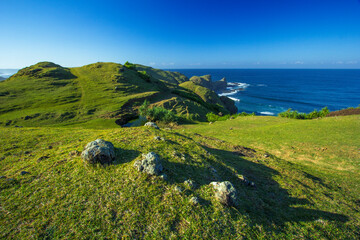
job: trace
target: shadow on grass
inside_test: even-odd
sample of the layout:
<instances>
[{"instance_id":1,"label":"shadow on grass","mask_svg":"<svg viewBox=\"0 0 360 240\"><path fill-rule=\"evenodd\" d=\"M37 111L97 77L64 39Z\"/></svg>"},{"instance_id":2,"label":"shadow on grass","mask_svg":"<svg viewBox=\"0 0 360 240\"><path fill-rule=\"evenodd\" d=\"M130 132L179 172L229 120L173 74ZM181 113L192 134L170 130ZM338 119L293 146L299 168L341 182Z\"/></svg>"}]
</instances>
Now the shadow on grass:
<instances>
[{"instance_id":1,"label":"shadow on grass","mask_svg":"<svg viewBox=\"0 0 360 240\"><path fill-rule=\"evenodd\" d=\"M341 222L345 222L349 220L345 215L312 209L313 204L306 199L292 197L287 190L281 187L273 178L281 173L264 165L247 160L236 152L216 149L203 145L204 149L217 159L222 159L222 161L217 161L202 155L203 160L210 164L207 167L201 166L191 159L187 159L182 163L169 162L170 159L164 159L164 166L169 176L169 183L183 183L185 179L191 178L200 186L207 185L213 181L231 181L237 190L238 202L238 207L230 209L232 217L235 219L240 219L242 214L248 216L252 223L260 225L269 230L274 230L274 223L278 226L283 226L287 222L298 222L320 220L318 219ZM244 183L236 174L244 175L247 179L256 183L256 187L252 187ZM296 184L297 180L293 180L289 185ZM204 206L212 203L205 200ZM315 179L309 178L313 181Z\"/></svg>"},{"instance_id":2,"label":"shadow on grass","mask_svg":"<svg viewBox=\"0 0 360 240\"><path fill-rule=\"evenodd\" d=\"M128 150L119 148L115 148L115 154L116 156L115 161L111 164L113 165L117 165L133 161L136 158L141 154L139 151L133 150Z\"/></svg>"}]
</instances>

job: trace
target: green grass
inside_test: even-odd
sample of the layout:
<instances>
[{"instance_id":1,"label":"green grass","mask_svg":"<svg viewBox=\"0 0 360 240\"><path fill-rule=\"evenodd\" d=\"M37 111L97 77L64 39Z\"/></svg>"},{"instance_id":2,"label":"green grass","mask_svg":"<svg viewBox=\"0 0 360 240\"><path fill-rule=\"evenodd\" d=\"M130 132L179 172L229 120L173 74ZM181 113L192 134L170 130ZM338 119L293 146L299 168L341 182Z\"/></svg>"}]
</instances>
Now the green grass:
<instances>
[{"instance_id":1,"label":"green grass","mask_svg":"<svg viewBox=\"0 0 360 240\"><path fill-rule=\"evenodd\" d=\"M178 86L178 84L188 80L185 76L179 73L164 71L140 65L128 63L124 65L113 63L97 63L75 68L64 68L51 62L42 62L23 69L8 79L0 82L0 125L38 126L81 123L99 118L110 119L124 123L137 116L137 109L144 100L148 99L152 104L161 105L167 101L167 109L173 109L179 117L190 120L206 120L205 114L211 111L217 111L224 108L221 102L205 102L196 93ZM215 93L207 91L213 95L219 100Z\"/></svg>"},{"instance_id":2,"label":"green grass","mask_svg":"<svg viewBox=\"0 0 360 240\"><path fill-rule=\"evenodd\" d=\"M0 83L0 176L6 176L0 179L0 239L7 239L359 239L360 233L360 115L305 120L271 117L250 116L209 123L177 126L172 130L163 125L162 131L143 127L121 128L115 123L114 119L131 118L146 98L155 106L165 108L188 120L206 120L206 114L210 111L218 112L220 106L208 99L211 93L186 82L187 78L183 75L128 63L128 67L113 63L97 63L77 68L65 68L49 62L43 62L22 70L12 77ZM116 161L110 166L90 166L84 163L79 156L68 154L74 151L80 152L87 143L98 138L111 141L116 148ZM168 180L149 176L134 169L133 163L151 150L160 155ZM213 181L231 181L238 191L238 206L226 208L216 201L213 189L208 184ZM183 184L187 178L196 182L196 188L190 189ZM188 202L194 195L200 199L200 204L194 206ZM243 177L255 183L255 188L244 184ZM166 141L154 141L154 136L164 137ZM183 192L175 191L176 186L181 187ZM22 170L30 173L21 175Z\"/></svg>"},{"instance_id":3,"label":"green grass","mask_svg":"<svg viewBox=\"0 0 360 240\"><path fill-rule=\"evenodd\" d=\"M357 131L359 127L359 116L353 116L307 121L295 120L273 117L245 117L209 124L190 125L173 130L156 130L143 127L131 128L121 128L98 122L107 129L94 129L97 123L76 126L29 128L0 127L0 174L8 177L0 179L0 237L10 239L32 238L63 239L105 238L186 239L201 238L230 239L282 239L317 238L356 239L359 235L360 218L359 193L359 142ZM100 138L113 142L116 148L116 164L104 167L98 166L92 167L82 162L80 156L69 156L70 152L76 150L80 152L87 142ZM160 154L168 179L164 180L138 172L133 167L134 162L150 150ZM214 199L214 193L209 183L215 180L230 180L238 190L239 207L224 207ZM183 181L190 178L198 185L195 189L186 188ZM244 185L239 174L256 183L256 188ZM200 204L195 207L188 202L192 196L200 197ZM167 141L152 140L154 136L163 136ZM185 190L180 193L173 189L178 186ZM174 150L185 157L173 156ZM239 145L251 147L257 150L245 149ZM21 170L31 174L20 175ZM213 173L211 168L216 168L217 174Z\"/></svg>"}]
</instances>

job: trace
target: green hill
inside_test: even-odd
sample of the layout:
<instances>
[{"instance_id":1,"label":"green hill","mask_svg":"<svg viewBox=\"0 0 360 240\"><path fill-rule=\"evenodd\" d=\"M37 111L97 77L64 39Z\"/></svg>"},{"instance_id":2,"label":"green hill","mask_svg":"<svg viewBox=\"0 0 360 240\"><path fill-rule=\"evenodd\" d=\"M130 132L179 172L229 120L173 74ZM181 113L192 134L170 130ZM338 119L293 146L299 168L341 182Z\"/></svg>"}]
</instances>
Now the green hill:
<instances>
[{"instance_id":1,"label":"green hill","mask_svg":"<svg viewBox=\"0 0 360 240\"><path fill-rule=\"evenodd\" d=\"M0 127L0 198L1 202L0 217L0 237L8 239L34 238L39 239L119 238L140 239L285 239L355 239L359 237L360 216L359 135L359 115L306 121L271 117L242 117L212 124L190 125L173 130L157 130L144 127L96 129L84 126L24 128ZM76 151L81 152L86 143L101 138L114 143L116 155L115 163L108 166L91 166L83 162ZM166 179L139 172L133 166L136 160L142 159L141 155L152 151L157 153L165 170ZM210 185L211 181L230 181L237 190L237 206L227 207L218 202ZM183 182L187 179L192 179L196 186L192 188ZM194 205L189 201L194 197L199 198L199 204ZM160 136L166 140L155 140L153 136ZM248 185L248 181L254 182L256 187Z\"/></svg>"},{"instance_id":2,"label":"green hill","mask_svg":"<svg viewBox=\"0 0 360 240\"><path fill-rule=\"evenodd\" d=\"M53 63L41 62L20 71L0 84L0 239L267 239L358 239L360 235L360 115L340 116L309 120L254 116L233 116L227 120L208 123L191 121L205 120L208 112L228 114L235 111L233 101L218 96L209 88L180 74L134 64L97 63L75 68L65 68ZM172 111L189 124L163 126L159 129L144 127L121 128L117 125L136 117L138 108L146 100L150 101L153 106L161 106ZM109 165L91 165L83 160L80 155L86 145L99 138L111 142L115 148L115 161ZM164 175L154 176L141 172L138 163L149 151L158 154ZM230 181L225 190L233 191L231 197L214 191L213 181L218 182ZM223 79L216 84L222 85L227 81Z\"/></svg>"},{"instance_id":3,"label":"green hill","mask_svg":"<svg viewBox=\"0 0 360 240\"><path fill-rule=\"evenodd\" d=\"M42 62L23 69L8 79L0 83L0 122L5 125L33 126L75 124L103 119L104 124L125 123L129 120L137 117L137 107L147 98L151 103L164 106L172 110L182 118L190 120L206 120L205 115L209 112L227 111L222 102L213 104L190 90L180 87L179 84L189 80L180 73L165 71L144 66L127 63L125 66L114 63L97 63L75 68L65 68L51 62Z\"/></svg>"}]
</instances>

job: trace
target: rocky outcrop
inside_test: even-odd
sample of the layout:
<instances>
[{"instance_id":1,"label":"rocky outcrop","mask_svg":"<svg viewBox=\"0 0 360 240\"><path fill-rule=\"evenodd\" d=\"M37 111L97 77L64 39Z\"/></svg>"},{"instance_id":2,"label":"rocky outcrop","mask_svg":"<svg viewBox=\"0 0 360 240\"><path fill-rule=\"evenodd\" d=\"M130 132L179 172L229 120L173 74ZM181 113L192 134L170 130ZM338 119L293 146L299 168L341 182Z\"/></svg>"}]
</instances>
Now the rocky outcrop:
<instances>
[{"instance_id":1,"label":"rocky outcrop","mask_svg":"<svg viewBox=\"0 0 360 240\"><path fill-rule=\"evenodd\" d=\"M236 205L237 200L236 195L236 190L232 183L228 181L223 181L225 182L212 182L210 183L213 187L215 191L215 198L222 204L228 206L232 206Z\"/></svg>"},{"instance_id":2,"label":"rocky outcrop","mask_svg":"<svg viewBox=\"0 0 360 240\"><path fill-rule=\"evenodd\" d=\"M227 86L227 82L225 77L223 78L222 79L218 81L212 82L212 90L217 91L221 91L226 90Z\"/></svg>"},{"instance_id":3,"label":"rocky outcrop","mask_svg":"<svg viewBox=\"0 0 360 240\"><path fill-rule=\"evenodd\" d=\"M213 83L211 75L205 75L203 76L194 76L190 78L190 81L194 83L203 87L205 87L216 92L224 90L226 90L227 86L227 82L225 77L218 81L214 81Z\"/></svg>"},{"instance_id":4,"label":"rocky outcrop","mask_svg":"<svg viewBox=\"0 0 360 240\"><path fill-rule=\"evenodd\" d=\"M161 164L159 156L155 153L153 152L149 152L147 155L143 154L143 159L135 162L134 167L139 171L144 172L151 175L160 175L163 170L163 166Z\"/></svg>"},{"instance_id":5,"label":"rocky outcrop","mask_svg":"<svg viewBox=\"0 0 360 240\"><path fill-rule=\"evenodd\" d=\"M202 76L194 76L190 78L190 81L194 83L203 87L205 87L212 90L212 84L211 75L206 75Z\"/></svg>"},{"instance_id":6,"label":"rocky outcrop","mask_svg":"<svg viewBox=\"0 0 360 240\"><path fill-rule=\"evenodd\" d=\"M100 163L101 164L109 164L113 162L115 158L115 152L113 144L111 142L105 141L101 139L97 139L97 140L91 142L86 145L83 152L82 151L81 157L84 161L89 163L92 164Z\"/></svg>"},{"instance_id":7,"label":"rocky outcrop","mask_svg":"<svg viewBox=\"0 0 360 240\"><path fill-rule=\"evenodd\" d=\"M225 96L220 96L220 99L227 110L232 114L236 114L238 110L236 106L235 105L235 101L234 101L231 99Z\"/></svg>"}]
</instances>

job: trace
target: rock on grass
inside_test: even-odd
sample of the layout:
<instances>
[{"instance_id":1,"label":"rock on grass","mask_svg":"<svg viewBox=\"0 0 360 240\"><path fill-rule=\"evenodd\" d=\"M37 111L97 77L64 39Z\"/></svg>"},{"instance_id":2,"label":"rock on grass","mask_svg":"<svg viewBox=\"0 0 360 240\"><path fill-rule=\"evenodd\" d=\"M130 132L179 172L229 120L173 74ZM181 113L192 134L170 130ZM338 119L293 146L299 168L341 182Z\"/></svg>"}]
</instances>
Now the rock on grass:
<instances>
[{"instance_id":1,"label":"rock on grass","mask_svg":"<svg viewBox=\"0 0 360 240\"><path fill-rule=\"evenodd\" d=\"M83 151L81 155L81 157L84 161L89 163L92 164L100 163L101 164L109 164L113 162L115 158L115 152L114 147L112 143L101 139L97 139L97 140L91 142L87 144Z\"/></svg>"},{"instance_id":2,"label":"rock on grass","mask_svg":"<svg viewBox=\"0 0 360 240\"><path fill-rule=\"evenodd\" d=\"M210 183L213 187L215 190L215 198L222 204L228 206L232 206L236 205L237 198L236 197L236 190L232 183L228 181L223 181L225 182L212 182Z\"/></svg>"},{"instance_id":3,"label":"rock on grass","mask_svg":"<svg viewBox=\"0 0 360 240\"><path fill-rule=\"evenodd\" d=\"M154 129L159 129L159 127L153 122L147 122L147 124L146 122L144 126L149 127L156 128Z\"/></svg>"},{"instance_id":4,"label":"rock on grass","mask_svg":"<svg viewBox=\"0 0 360 240\"><path fill-rule=\"evenodd\" d=\"M134 167L138 169L139 171L147 173L151 175L160 175L160 174L163 170L163 168L161 164L159 156L156 153L152 152L147 153L149 154L143 155L144 158L135 162Z\"/></svg>"}]
</instances>

